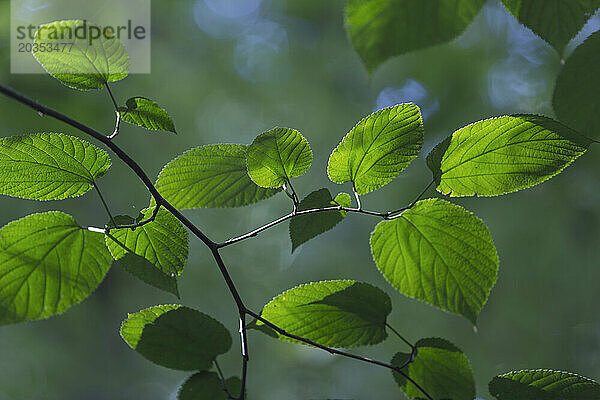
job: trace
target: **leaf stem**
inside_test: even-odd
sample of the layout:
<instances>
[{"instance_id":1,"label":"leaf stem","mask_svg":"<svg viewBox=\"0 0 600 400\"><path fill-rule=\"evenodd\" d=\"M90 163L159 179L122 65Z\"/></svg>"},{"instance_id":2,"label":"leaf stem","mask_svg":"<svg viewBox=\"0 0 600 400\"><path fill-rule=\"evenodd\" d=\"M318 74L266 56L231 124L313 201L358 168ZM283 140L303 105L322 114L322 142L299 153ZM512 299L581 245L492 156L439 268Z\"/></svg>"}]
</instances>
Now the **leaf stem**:
<instances>
[{"instance_id":1,"label":"leaf stem","mask_svg":"<svg viewBox=\"0 0 600 400\"><path fill-rule=\"evenodd\" d=\"M357 203L357 208L359 211L362 207L359 195L356 190L354 186L354 184L352 189Z\"/></svg>"},{"instance_id":2,"label":"leaf stem","mask_svg":"<svg viewBox=\"0 0 600 400\"><path fill-rule=\"evenodd\" d=\"M408 206L392 211L388 212L387 215L388 219L394 219L400 216L402 212L412 208L423 196L435 181L435 177L422 191Z\"/></svg>"},{"instance_id":3,"label":"leaf stem","mask_svg":"<svg viewBox=\"0 0 600 400\"><path fill-rule=\"evenodd\" d=\"M299 199L290 180L288 178L283 186L283 188L286 194L293 202L293 204L294 208L293 209L296 213L299 202ZM291 191L291 193L290 194L287 190L288 186Z\"/></svg>"},{"instance_id":4,"label":"leaf stem","mask_svg":"<svg viewBox=\"0 0 600 400\"><path fill-rule=\"evenodd\" d=\"M117 110L116 113L116 120L115 127L113 133L107 136L107 138L112 140L115 137L119 134L120 127L121 115L120 111Z\"/></svg>"},{"instance_id":5,"label":"leaf stem","mask_svg":"<svg viewBox=\"0 0 600 400\"><path fill-rule=\"evenodd\" d=\"M114 106L115 110L118 114L118 107L117 103L108 83L109 82L105 82L105 88L106 88Z\"/></svg>"},{"instance_id":6,"label":"leaf stem","mask_svg":"<svg viewBox=\"0 0 600 400\"><path fill-rule=\"evenodd\" d=\"M227 387L225 378L223 373L216 359L215 358L214 363L221 381L222 387L228 398L228 399L232 399L235 400L236 398L230 392Z\"/></svg>"},{"instance_id":7,"label":"leaf stem","mask_svg":"<svg viewBox=\"0 0 600 400\"><path fill-rule=\"evenodd\" d=\"M155 206L155 207L151 216L145 220L138 222L134 224L118 225L113 221L113 226L107 227L106 230L107 233L115 229L131 229L133 230L146 224L154 221L159 211L160 207L159 205Z\"/></svg>"},{"instance_id":8,"label":"leaf stem","mask_svg":"<svg viewBox=\"0 0 600 400\"><path fill-rule=\"evenodd\" d=\"M405 343L412 349L414 349L415 346L406 339L396 330L390 325L386 322L385 324L388 329L389 329Z\"/></svg>"},{"instance_id":9,"label":"leaf stem","mask_svg":"<svg viewBox=\"0 0 600 400\"><path fill-rule=\"evenodd\" d=\"M115 221L105 200L98 186L94 180L93 185L94 187L99 196L100 199L109 217L112 224L115 225L116 225Z\"/></svg>"}]
</instances>

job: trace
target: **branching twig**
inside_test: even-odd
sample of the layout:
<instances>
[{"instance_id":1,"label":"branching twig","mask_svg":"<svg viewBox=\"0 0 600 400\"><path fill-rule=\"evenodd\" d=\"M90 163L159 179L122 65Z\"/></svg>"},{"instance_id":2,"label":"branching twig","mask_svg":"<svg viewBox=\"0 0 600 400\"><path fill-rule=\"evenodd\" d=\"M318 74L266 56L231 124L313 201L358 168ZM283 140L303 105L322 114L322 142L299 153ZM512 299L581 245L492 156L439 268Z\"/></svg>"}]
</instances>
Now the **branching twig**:
<instances>
[{"instance_id":1,"label":"branching twig","mask_svg":"<svg viewBox=\"0 0 600 400\"><path fill-rule=\"evenodd\" d=\"M226 394L229 400L230 399L234 400L237 398L231 394L231 393L228 389L226 384L226 380L222 371L216 359L215 358L214 363L216 368L222 385L223 390Z\"/></svg>"},{"instance_id":2,"label":"branching twig","mask_svg":"<svg viewBox=\"0 0 600 400\"><path fill-rule=\"evenodd\" d=\"M113 225L116 225L116 223L104 198L100 190L95 181L94 180L93 185L94 187L99 196L100 199L108 215L110 220Z\"/></svg>"},{"instance_id":3,"label":"branching twig","mask_svg":"<svg viewBox=\"0 0 600 400\"><path fill-rule=\"evenodd\" d=\"M411 204L405 207L392 211L388 212L387 215L388 219L394 219L400 216L402 212L412 208L423 196L435 181L435 179L433 179L413 201Z\"/></svg>"},{"instance_id":4,"label":"branching twig","mask_svg":"<svg viewBox=\"0 0 600 400\"><path fill-rule=\"evenodd\" d=\"M105 88L106 88L116 111L118 112L118 108L119 108L114 96L113 95L108 82L105 82Z\"/></svg>"},{"instance_id":5,"label":"branching twig","mask_svg":"<svg viewBox=\"0 0 600 400\"><path fill-rule=\"evenodd\" d=\"M308 210L297 211L298 199L293 187L289 185L292 191L291 197L294 202L294 211L287 215L264 226L239 237L231 239L223 243L214 242L178 210L161 196L143 169L107 136L55 110L42 105L6 86L0 84L0 92L9 97L37 111L41 116L48 115L73 127L101 142L112 151L136 174L154 198L156 205L152 217L136 224L119 226L117 228L129 227L134 228L150 222L155 218L159 208L164 207L210 249L214 259L238 308L240 324L240 337L242 349L242 390L238 400L244 400L245 396L248 355L247 333L245 321L245 316L250 315L283 335L316 347L331 353L387 368L397 372L402 375L423 393L429 400L433 400L429 394L401 369L405 366L397 367L390 364L344 352L336 349L320 345L308 339L291 334L266 320L259 315L246 308L228 271L219 252L220 248L254 236L265 230L297 215L326 211L341 210L377 216L387 220L391 213L384 213L362 210L356 191L358 208L348 208L340 206L334 206ZM107 234L110 238L108 230L88 226L88 230ZM118 107L107 83L105 84L117 112ZM102 201L114 225L114 220L103 198ZM414 349L407 364L414 359ZM223 377L219 367L217 366L221 377Z\"/></svg>"},{"instance_id":6,"label":"branching twig","mask_svg":"<svg viewBox=\"0 0 600 400\"><path fill-rule=\"evenodd\" d=\"M416 387L430 400L434 400L424 389L401 369L405 366L400 367L387 363L349 353L333 348L319 344L313 341L290 333L265 319L259 315L247 309L247 313L271 328L280 334L287 337L321 349L330 353L331 354L339 355L383 367L399 373Z\"/></svg>"},{"instance_id":7,"label":"branching twig","mask_svg":"<svg viewBox=\"0 0 600 400\"><path fill-rule=\"evenodd\" d=\"M329 206L325 207L305 210L294 211L267 224L253 230L243 235L229 239L226 241L215 245L219 248L225 247L233 244L256 236L261 232L273 227L296 216L314 213L330 211L343 211L371 215L383 218L387 218L387 213L383 213L355 208L352 208L340 206Z\"/></svg>"},{"instance_id":8,"label":"branching twig","mask_svg":"<svg viewBox=\"0 0 600 400\"><path fill-rule=\"evenodd\" d=\"M389 329L405 343L412 349L413 349L416 347L406 339L397 331L391 326L386 322L385 326Z\"/></svg>"},{"instance_id":9,"label":"branching twig","mask_svg":"<svg viewBox=\"0 0 600 400\"><path fill-rule=\"evenodd\" d=\"M283 185L283 189L286 195L292 200L293 204L293 212L296 212L299 204L299 200L297 195L290 181L289 180L284 184ZM288 192L288 187L290 188L291 192Z\"/></svg>"},{"instance_id":10,"label":"branching twig","mask_svg":"<svg viewBox=\"0 0 600 400\"><path fill-rule=\"evenodd\" d=\"M241 341L242 367L242 374L240 394L239 398L243 400L245 395L246 388L247 372L247 366L249 359L248 350L247 335L246 318L247 310L240 311L239 320L240 325L239 330Z\"/></svg>"},{"instance_id":11,"label":"branching twig","mask_svg":"<svg viewBox=\"0 0 600 400\"><path fill-rule=\"evenodd\" d=\"M160 207L160 205L156 205L151 216L145 220L132 224L121 225L117 225L113 219L113 226L107 226L106 228L106 232L110 232L111 230L118 229L130 229L135 230L135 229L153 221L154 221L159 211Z\"/></svg>"}]
</instances>

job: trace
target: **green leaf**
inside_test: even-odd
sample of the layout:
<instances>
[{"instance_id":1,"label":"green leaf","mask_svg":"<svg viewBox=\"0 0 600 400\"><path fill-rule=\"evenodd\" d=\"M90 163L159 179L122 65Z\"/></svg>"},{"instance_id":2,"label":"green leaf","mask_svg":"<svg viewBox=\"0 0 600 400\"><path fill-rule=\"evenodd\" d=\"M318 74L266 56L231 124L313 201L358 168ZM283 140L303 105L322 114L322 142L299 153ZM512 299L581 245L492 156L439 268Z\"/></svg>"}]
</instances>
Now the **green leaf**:
<instances>
[{"instance_id":1,"label":"green leaf","mask_svg":"<svg viewBox=\"0 0 600 400\"><path fill-rule=\"evenodd\" d=\"M313 154L308 142L297 130L286 128L274 128L256 137L247 150L247 167L250 178L259 186L269 188L280 188L291 178L300 176L306 172L312 163Z\"/></svg>"},{"instance_id":2,"label":"green leaf","mask_svg":"<svg viewBox=\"0 0 600 400\"><path fill-rule=\"evenodd\" d=\"M329 159L327 170L329 178L334 182L339 183L352 182L357 193L364 194L379 188L390 182L402 172L419 153L423 142L423 124L419 108L415 104L407 103L379 110L363 119L347 134L333 151Z\"/></svg>"},{"instance_id":3,"label":"green leaf","mask_svg":"<svg viewBox=\"0 0 600 400\"><path fill-rule=\"evenodd\" d=\"M174 206L180 209L184 209L208 207L238 207L248 205L273 196L279 190L261 188L254 183L248 175L246 165L246 150L248 146L235 144L218 144L204 146L191 149L169 162L159 174L156 186L161 195Z\"/></svg>"},{"instance_id":4,"label":"green leaf","mask_svg":"<svg viewBox=\"0 0 600 400\"><path fill-rule=\"evenodd\" d=\"M125 102L127 107L119 110L122 114L121 119L126 122L151 130L159 130L177 133L172 119L168 113L156 103L149 99L141 97L132 97Z\"/></svg>"},{"instance_id":5,"label":"green leaf","mask_svg":"<svg viewBox=\"0 0 600 400\"><path fill-rule=\"evenodd\" d=\"M494 196L514 192L544 182L562 171L588 149L590 141L569 128L549 118L531 115L515 115L488 119L476 122L459 129L433 149L427 158L427 164L432 171L439 192L452 197L469 196Z\"/></svg>"},{"instance_id":6,"label":"green leaf","mask_svg":"<svg viewBox=\"0 0 600 400\"><path fill-rule=\"evenodd\" d=\"M288 332L311 340L322 345L337 347L351 347L378 343L384 340L387 336L385 329L386 319L391 311L391 302L388 295L379 289L371 285L350 280L333 280L312 283L301 285L284 292L275 298L264 307L261 316L267 320ZM283 336L279 335L282 340L296 341Z\"/></svg>"},{"instance_id":7,"label":"green leaf","mask_svg":"<svg viewBox=\"0 0 600 400\"><path fill-rule=\"evenodd\" d=\"M556 83L553 96L553 107L559 120L590 138L600 141L600 113L597 108L600 103L600 74L596 73L600 61L600 32L596 32L586 39L583 44L577 47L567 60L559 74Z\"/></svg>"},{"instance_id":8,"label":"green leaf","mask_svg":"<svg viewBox=\"0 0 600 400\"><path fill-rule=\"evenodd\" d=\"M189 240L187 230L171 213L164 208L160 208L154 220L132 230L131 228L112 229L106 239L106 243L114 259L124 263L132 258L122 259L131 252L143 258L160 271L173 277L181 274L188 256ZM142 209L140 219L146 220L152 216L155 207ZM125 216L118 216L118 221L127 221L126 224L133 224L134 220ZM131 269L137 269L133 265Z\"/></svg>"},{"instance_id":9,"label":"green leaf","mask_svg":"<svg viewBox=\"0 0 600 400\"><path fill-rule=\"evenodd\" d=\"M177 400L227 400L228 396L224 390L219 376L215 372L201 371L189 377L179 390L177 396ZM226 379L225 384L229 392L234 396L238 397L241 390L241 380L236 377Z\"/></svg>"},{"instance_id":10,"label":"green leaf","mask_svg":"<svg viewBox=\"0 0 600 400\"><path fill-rule=\"evenodd\" d=\"M509 11L517 18L519 22L527 27L551 45L562 55L565 47L572 38L577 34L600 5L600 1L596 0L562 0L558 1L536 0L502 0L502 2Z\"/></svg>"},{"instance_id":11,"label":"green leaf","mask_svg":"<svg viewBox=\"0 0 600 400\"><path fill-rule=\"evenodd\" d=\"M202 370L209 369L217 355L225 353L230 349L232 342L230 334L222 324L209 316L196 310L180 305L158 305L129 315L122 325L120 332L122 337L129 346L150 361L157 364L168 368L180 370Z\"/></svg>"},{"instance_id":12,"label":"green leaf","mask_svg":"<svg viewBox=\"0 0 600 400\"><path fill-rule=\"evenodd\" d=\"M345 16L345 26L354 47L370 72L377 68L380 64L392 57L431 46L448 42L462 33L478 13L485 2L484 0L350 0L347 5Z\"/></svg>"},{"instance_id":13,"label":"green leaf","mask_svg":"<svg viewBox=\"0 0 600 400\"><path fill-rule=\"evenodd\" d=\"M345 216L347 212L342 210L338 211L330 211L301 215L293 217L290 222L289 229L290 236L292 243L292 252L300 245L317 236L335 227ZM298 206L298 211L328 207L340 205L344 207L350 207L351 203L351 198L349 194L343 193L338 194L334 201L328 189L324 188L312 192L301 201Z\"/></svg>"},{"instance_id":14,"label":"green leaf","mask_svg":"<svg viewBox=\"0 0 600 400\"><path fill-rule=\"evenodd\" d=\"M132 252L129 248L126 254L116 262L125 270L130 274L149 285L172 294L179 298L179 292L176 278L161 271L145 258L138 255Z\"/></svg>"},{"instance_id":15,"label":"green leaf","mask_svg":"<svg viewBox=\"0 0 600 400\"><path fill-rule=\"evenodd\" d=\"M469 361L462 351L448 341L440 338L428 338L419 340L416 344L417 352L416 359L403 370L416 382L434 399L469 400L473 400L476 395L475 382ZM405 394L410 399L427 400L425 396L418 388L397 372L393 372L394 378ZM391 361L392 365L402 366L411 354L397 353Z\"/></svg>"},{"instance_id":16,"label":"green leaf","mask_svg":"<svg viewBox=\"0 0 600 400\"><path fill-rule=\"evenodd\" d=\"M62 313L72 306L82 301L100 284L110 267L111 258L100 233L92 232L78 225L71 216L57 211L34 214L9 223L0 229L0 325L43 319Z\"/></svg>"},{"instance_id":17,"label":"green leaf","mask_svg":"<svg viewBox=\"0 0 600 400\"><path fill-rule=\"evenodd\" d=\"M447 311L465 316L474 324L496 280L499 261L497 253L488 229L481 220L463 208L440 199L430 199L420 201L393 220L379 222L370 239L372 253L377 267L392 285L405 295L418 299Z\"/></svg>"},{"instance_id":18,"label":"green leaf","mask_svg":"<svg viewBox=\"0 0 600 400\"><path fill-rule=\"evenodd\" d=\"M100 89L104 87L106 83L123 79L128 75L129 57L124 46L115 36L109 37L102 35L96 39L89 34L89 30L101 29L93 24L78 20L66 20L53 22L40 26L35 36L34 43L40 48L52 47L53 51L37 51L32 54L47 72L69 87L82 90ZM83 35L83 31L88 31L87 35Z\"/></svg>"},{"instance_id":19,"label":"green leaf","mask_svg":"<svg viewBox=\"0 0 600 400\"><path fill-rule=\"evenodd\" d=\"M489 390L491 394L499 400L595 400L600 399L600 384L592 380L573 373L541 369L536 370L530 370L514 371L494 377L489 384Z\"/></svg>"},{"instance_id":20,"label":"green leaf","mask_svg":"<svg viewBox=\"0 0 600 400\"><path fill-rule=\"evenodd\" d=\"M16 197L37 200L59 200L64 198L81 196L93 188L95 180L103 175L109 168L111 164L110 158L106 152L89 143L78 138L56 133L42 133L38 134L0 138L0 194Z\"/></svg>"}]
</instances>

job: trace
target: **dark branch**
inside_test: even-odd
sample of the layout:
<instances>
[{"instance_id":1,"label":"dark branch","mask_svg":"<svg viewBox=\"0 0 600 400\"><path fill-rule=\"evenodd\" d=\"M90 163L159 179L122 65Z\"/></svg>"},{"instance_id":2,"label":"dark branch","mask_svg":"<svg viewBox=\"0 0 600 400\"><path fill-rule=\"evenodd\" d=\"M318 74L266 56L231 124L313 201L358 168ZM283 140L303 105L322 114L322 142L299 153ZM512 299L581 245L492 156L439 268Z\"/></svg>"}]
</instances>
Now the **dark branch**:
<instances>
[{"instance_id":1,"label":"dark branch","mask_svg":"<svg viewBox=\"0 0 600 400\"><path fill-rule=\"evenodd\" d=\"M262 322L280 334L287 337L321 349L335 355L340 355L342 356L371 364L377 365L391 370L397 372L414 385L430 400L434 400L426 391L401 369L406 365L399 367L391 364L345 352L340 350L319 344L309 339L298 336L290 333L265 319L259 315L247 309L247 314Z\"/></svg>"},{"instance_id":2,"label":"dark branch","mask_svg":"<svg viewBox=\"0 0 600 400\"><path fill-rule=\"evenodd\" d=\"M168 202L160 195L150 179L139 165L109 138L97 131L55 110L42 105L26 97L6 86L0 84L0 92L13 99L35 110L43 115L48 115L73 127L101 142L107 147L133 171L144 184L155 200L157 206L163 206L171 213L212 251L215 256L218 266L239 309L241 310L245 309L237 290L217 251L216 243L210 239L178 210Z\"/></svg>"},{"instance_id":3,"label":"dark branch","mask_svg":"<svg viewBox=\"0 0 600 400\"><path fill-rule=\"evenodd\" d=\"M239 332L241 339L242 366L242 381L239 399L243 400L245 395L246 388L247 374L247 365L249 360L248 349L247 337L246 316L247 310L242 311L244 312L240 312L239 319L240 329L239 327Z\"/></svg>"},{"instance_id":4,"label":"dark branch","mask_svg":"<svg viewBox=\"0 0 600 400\"><path fill-rule=\"evenodd\" d=\"M230 391L228 389L226 384L226 380L222 371L216 359L215 358L214 363L216 368L221 382L222 388L225 393L226 394L228 399L234 400L238 399L236 397L232 395Z\"/></svg>"},{"instance_id":5,"label":"dark branch","mask_svg":"<svg viewBox=\"0 0 600 400\"><path fill-rule=\"evenodd\" d=\"M297 211L298 198L293 188L291 197L294 202L294 212L239 237L231 239L223 243L216 243L210 239L178 210L162 197L142 168L107 136L55 110L42 105L24 96L10 88L0 84L0 92L9 97L35 110L41 115L48 115L75 128L101 142L112 151L137 175L154 198L156 205L152 217L137 224L119 226L123 227L134 228L150 222L155 218L159 208L164 207L170 212L200 240L210 249L219 269L238 308L240 324L240 334L242 350L242 390L238 400L244 400L246 381L248 357L247 332L245 321L245 316L250 315L283 335L321 349L328 352L368 363L381 366L397 372L402 375L423 393L429 400L433 400L429 394L401 369L413 361L416 353L414 347L409 360L401 367L345 352L319 344L308 339L291 334L266 320L259 315L246 308L229 273L219 252L220 248L254 236L267 229L295 216L311 213L338 210L372 215L387 219L394 213L384 213L362 210L359 203L358 208L348 208L340 206L334 206L308 210ZM89 227L88 230L103 232L110 236L107 229L101 229ZM118 112L117 104L107 84L106 87ZM430 184L409 208L429 189Z\"/></svg>"}]
</instances>

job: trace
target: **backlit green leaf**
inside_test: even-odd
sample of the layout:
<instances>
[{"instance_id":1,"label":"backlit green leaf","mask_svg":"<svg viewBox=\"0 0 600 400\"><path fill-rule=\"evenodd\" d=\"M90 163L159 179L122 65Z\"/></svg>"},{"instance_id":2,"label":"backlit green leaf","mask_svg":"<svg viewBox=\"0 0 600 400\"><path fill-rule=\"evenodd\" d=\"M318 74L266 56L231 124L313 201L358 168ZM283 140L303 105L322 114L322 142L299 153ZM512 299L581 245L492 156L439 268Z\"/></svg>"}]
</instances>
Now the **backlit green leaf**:
<instances>
[{"instance_id":1,"label":"backlit green leaf","mask_svg":"<svg viewBox=\"0 0 600 400\"><path fill-rule=\"evenodd\" d=\"M280 294L265 306L262 312L262 317L290 333L306 338L323 345L337 347L351 347L378 343L384 340L387 336L385 329L386 319L391 311L391 302L388 296L381 290L371 285L350 280L335 280L311 283L298 286ZM279 335L281 339L295 341L283 336Z\"/></svg>"},{"instance_id":2,"label":"backlit green leaf","mask_svg":"<svg viewBox=\"0 0 600 400\"><path fill-rule=\"evenodd\" d=\"M112 38L108 35L100 34L101 28L86 21L74 20L66 20L53 22L40 26L35 36L34 42L40 51L34 51L33 55L46 71L67 86L81 90L100 89L104 87L106 83L123 79L128 75L129 57L124 46L113 33ZM52 47L52 51L41 51L42 47L47 49ZM99 34L96 39L96 28Z\"/></svg>"},{"instance_id":3,"label":"backlit green leaf","mask_svg":"<svg viewBox=\"0 0 600 400\"><path fill-rule=\"evenodd\" d=\"M159 130L177 133L172 119L168 113L156 103L149 99L141 97L134 97L127 100L126 104L126 108L120 109L122 120L129 123L151 130Z\"/></svg>"},{"instance_id":4,"label":"backlit green leaf","mask_svg":"<svg viewBox=\"0 0 600 400\"><path fill-rule=\"evenodd\" d=\"M59 200L64 198L81 196L93 188L95 180L104 174L109 168L111 164L108 154L95 146L78 138L56 133L42 133L38 134L0 138L0 194L35 200Z\"/></svg>"},{"instance_id":5,"label":"backlit green leaf","mask_svg":"<svg viewBox=\"0 0 600 400\"><path fill-rule=\"evenodd\" d=\"M596 32L584 41L581 45L577 47L568 59L559 74L557 79L553 96L553 106L558 119L565 124L577 130L588 137L600 141L600 113L598 107L600 103L600 74L596 73L600 61L600 32Z\"/></svg>"},{"instance_id":6,"label":"backlit green leaf","mask_svg":"<svg viewBox=\"0 0 600 400\"><path fill-rule=\"evenodd\" d=\"M288 128L274 128L256 137L247 150L247 167L250 178L259 186L269 188L280 188L291 178L300 176L306 172L312 163L313 155L307 140L296 130Z\"/></svg>"},{"instance_id":7,"label":"backlit green leaf","mask_svg":"<svg viewBox=\"0 0 600 400\"><path fill-rule=\"evenodd\" d=\"M600 399L600 384L592 380L579 375L567 372L540 369L536 370L530 370L514 371L494 377L489 384L489 390L491 394L499 400L595 400Z\"/></svg>"},{"instance_id":8,"label":"backlit green leaf","mask_svg":"<svg viewBox=\"0 0 600 400\"><path fill-rule=\"evenodd\" d=\"M120 265L129 273L140 280L149 285L159 289L173 294L179 298L179 294L177 282L177 278L163 272L157 268L149 261L147 259L136 254L129 249L127 253L116 262Z\"/></svg>"},{"instance_id":9,"label":"backlit green leaf","mask_svg":"<svg viewBox=\"0 0 600 400\"><path fill-rule=\"evenodd\" d=\"M178 400L226 400L229 398L223 388L222 382L217 374L213 372L201 371L188 378L179 390L177 397ZM225 385L232 396L239 396L241 389L241 380L236 377L232 377L225 380Z\"/></svg>"},{"instance_id":10,"label":"backlit green leaf","mask_svg":"<svg viewBox=\"0 0 600 400\"><path fill-rule=\"evenodd\" d=\"M478 13L485 2L484 0L349 0L346 8L345 19L345 25L353 45L370 72L391 57L434 45L448 42L462 33Z\"/></svg>"},{"instance_id":11,"label":"backlit green leaf","mask_svg":"<svg viewBox=\"0 0 600 400\"><path fill-rule=\"evenodd\" d=\"M179 209L210 207L237 207L251 204L275 195L279 190L261 188L254 183L248 175L246 165L246 150L248 146L235 144L218 144L199 147L187 151L167 164L160 173L156 185L157 189L166 200Z\"/></svg>"},{"instance_id":12,"label":"backlit green leaf","mask_svg":"<svg viewBox=\"0 0 600 400\"><path fill-rule=\"evenodd\" d=\"M380 222L370 237L371 249L376 265L387 280L403 294L423 301L447 311L465 316L474 324L496 280L499 261L494 244L487 228L481 220L461 207L439 199L427 199L419 202L396 219Z\"/></svg>"},{"instance_id":13,"label":"backlit green leaf","mask_svg":"<svg viewBox=\"0 0 600 400\"><path fill-rule=\"evenodd\" d=\"M411 102L381 109L363 119L347 134L333 151L329 159L327 171L329 178L334 182L339 183L352 182L358 194L365 194L381 187L390 182L402 172L419 153L423 142L423 124L419 108Z\"/></svg>"},{"instance_id":14,"label":"backlit green leaf","mask_svg":"<svg viewBox=\"0 0 600 400\"><path fill-rule=\"evenodd\" d=\"M225 353L230 349L232 342L230 334L223 325L209 316L198 311L181 305L159 305L129 315L122 325L120 333L122 337L129 346L150 361L168 368L180 370L205 370L210 368L217 355Z\"/></svg>"},{"instance_id":15,"label":"backlit green leaf","mask_svg":"<svg viewBox=\"0 0 600 400\"><path fill-rule=\"evenodd\" d=\"M494 196L513 192L544 182L562 171L587 150L590 141L564 125L545 117L530 115L515 115L488 119L471 124L456 131L448 138L436 146L427 157L427 164L432 171L437 184L437 190L442 193L454 197L478 195L479 196Z\"/></svg>"},{"instance_id":16,"label":"backlit green leaf","mask_svg":"<svg viewBox=\"0 0 600 400\"><path fill-rule=\"evenodd\" d=\"M462 351L448 341L440 338L429 338L420 340L415 344L417 351L415 360L403 370L429 394L433 399L473 400L476 395L475 382L469 361ZM421 391L404 377L396 372L393 372L394 378L405 394L410 399L426 400L427 398ZM397 353L392 360L392 365L402 366L411 354Z\"/></svg>"},{"instance_id":17,"label":"backlit green leaf","mask_svg":"<svg viewBox=\"0 0 600 400\"><path fill-rule=\"evenodd\" d=\"M329 211L295 216L291 219L289 228L290 236L292 243L292 252L300 245L317 236L331 229L341 221L345 216L347 212L342 210L338 211ZM334 201L328 189L324 188L311 193L302 200L298 206L298 211L328 207L340 205L344 207L350 207L351 203L351 199L350 195L343 193L338 194Z\"/></svg>"},{"instance_id":18,"label":"backlit green leaf","mask_svg":"<svg viewBox=\"0 0 600 400\"><path fill-rule=\"evenodd\" d=\"M146 260L160 271L173 277L178 275L183 271L188 255L188 233L184 226L166 209L161 208L153 221L138 227L133 230L129 228L115 229L110 230L110 236L106 236L106 244L115 260L126 262L133 259L123 259L128 253L132 252ZM139 220L146 220L152 216L154 207L142 210ZM136 221L129 219L128 225ZM127 220L120 216L119 221ZM129 268L137 268L133 266Z\"/></svg>"},{"instance_id":19,"label":"backlit green leaf","mask_svg":"<svg viewBox=\"0 0 600 400\"><path fill-rule=\"evenodd\" d=\"M89 231L79 226L71 216L57 211L33 214L21 219L11 222L0 229L0 325L42 319L65 312L69 308L85 299L102 281L110 266L112 260L103 240L102 234Z\"/></svg>"},{"instance_id":20,"label":"backlit green leaf","mask_svg":"<svg viewBox=\"0 0 600 400\"><path fill-rule=\"evenodd\" d=\"M564 49L568 42L577 34L600 5L600 1L596 0L562 0L558 1L538 0L502 0L502 2L509 11L517 18L519 22L527 27L551 45L562 55Z\"/></svg>"}]
</instances>

